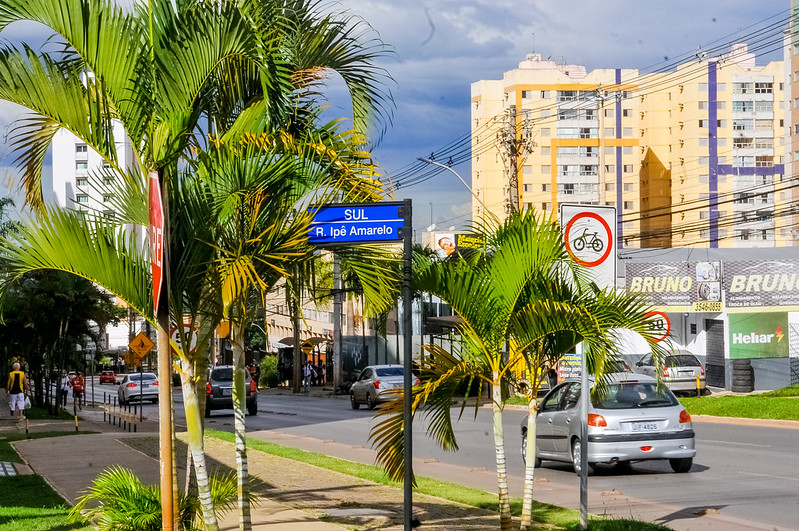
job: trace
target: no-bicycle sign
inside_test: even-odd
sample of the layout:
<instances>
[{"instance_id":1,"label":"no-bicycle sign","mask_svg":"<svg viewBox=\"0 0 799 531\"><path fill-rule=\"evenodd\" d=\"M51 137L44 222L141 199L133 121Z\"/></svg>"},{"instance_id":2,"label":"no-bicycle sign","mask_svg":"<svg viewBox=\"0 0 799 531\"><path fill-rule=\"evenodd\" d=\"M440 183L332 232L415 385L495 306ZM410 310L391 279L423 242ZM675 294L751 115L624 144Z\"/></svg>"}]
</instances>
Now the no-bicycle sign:
<instances>
[{"instance_id":1,"label":"no-bicycle sign","mask_svg":"<svg viewBox=\"0 0 799 531\"><path fill-rule=\"evenodd\" d=\"M563 229L564 243L569 254L575 262L589 269L592 279L600 288L615 287L616 277L616 208L581 204L562 204L560 208L560 218Z\"/></svg>"}]
</instances>

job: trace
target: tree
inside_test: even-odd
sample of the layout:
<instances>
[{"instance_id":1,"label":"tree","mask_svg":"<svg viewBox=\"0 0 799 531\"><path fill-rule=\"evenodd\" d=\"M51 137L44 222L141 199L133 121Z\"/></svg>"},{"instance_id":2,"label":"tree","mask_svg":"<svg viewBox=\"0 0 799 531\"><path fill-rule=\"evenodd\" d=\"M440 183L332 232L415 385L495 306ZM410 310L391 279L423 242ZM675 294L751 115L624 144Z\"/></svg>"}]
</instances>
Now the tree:
<instances>
[{"instance_id":1,"label":"tree","mask_svg":"<svg viewBox=\"0 0 799 531\"><path fill-rule=\"evenodd\" d=\"M24 105L35 113L14 131L28 204L42 208L41 175L44 154L57 130L66 129L95 149L123 181L120 195L131 201L117 222L146 225L146 175L153 169L170 192L165 199L170 225L178 219L178 202L172 195L181 191L181 167L193 168L198 153L209 147L204 140L209 132L222 142L262 133L294 132L300 124L313 124L314 111L297 103L312 101L326 71L340 72L351 93L355 127L361 132L384 115L384 73L372 63L386 50L379 39L362 42L361 26L353 18L318 15L319 3L300 0L229 1L155 0L128 10L101 0L6 0L0 4L0 31L16 20L34 20L51 29L66 51L52 54L38 53L29 47L0 49L0 98ZM134 237L107 222L55 210L40 222L31 220L24 237L12 238L7 247L13 255L16 274L38 268L59 269L83 276L119 295L143 316L151 319L146 254L141 253ZM218 302L200 287L210 286L214 278L207 252L195 237L188 249L168 239L172 258L181 258L167 270L172 323L182 330L184 314L200 329L200 349L191 353L185 336L175 345L181 361L184 395L196 393L206 342L222 312ZM203 458L199 401L188 399L186 413L206 527L216 528ZM134 166L125 169L118 163L112 124L120 123L134 150ZM324 152L328 145L317 141L315 148ZM48 256L32 254L47 249ZM375 190L380 185L369 175ZM207 248L214 240L201 240ZM97 253L87 259L86 250Z\"/></svg>"},{"instance_id":2,"label":"tree","mask_svg":"<svg viewBox=\"0 0 799 531\"><path fill-rule=\"evenodd\" d=\"M557 356L535 358L534 353L539 345L563 334L589 342L591 366L599 368L616 356L611 327L618 322L607 317L625 309L611 304L615 299L609 294L596 295L581 288L586 284L584 274L568 257L556 223L539 221L530 211L511 215L506 222L488 234L485 250L440 261L416 254L414 264L414 288L436 295L449 304L461 321L459 342L451 353L437 345L425 346L430 355L420 361L420 385L413 389L413 410L429 417L428 433L446 450L457 450L450 408L458 389L477 387L478 405L483 385L490 385L501 529L511 529L512 523L509 502L502 422L503 406L516 374L526 368L534 379L541 364L556 361ZM398 399L376 413L382 419L373 427L370 437L378 450L378 459L393 478L402 477L404 456L402 401ZM566 292L576 294L571 298L563 296Z\"/></svg>"}]
</instances>

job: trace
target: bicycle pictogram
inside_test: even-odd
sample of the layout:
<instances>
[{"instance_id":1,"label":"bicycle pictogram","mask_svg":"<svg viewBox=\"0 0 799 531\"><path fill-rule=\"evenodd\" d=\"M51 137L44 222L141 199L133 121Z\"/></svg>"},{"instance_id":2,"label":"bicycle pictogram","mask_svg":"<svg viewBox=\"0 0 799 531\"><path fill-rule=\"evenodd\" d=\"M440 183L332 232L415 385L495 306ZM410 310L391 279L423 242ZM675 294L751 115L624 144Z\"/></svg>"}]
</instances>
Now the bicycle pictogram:
<instances>
[{"instance_id":1,"label":"bicycle pictogram","mask_svg":"<svg viewBox=\"0 0 799 531\"><path fill-rule=\"evenodd\" d=\"M604 243L598 234L598 230L592 233L588 233L588 229L584 227L583 234L571 240L571 246L577 251L582 251L587 246L597 252L601 252L604 248Z\"/></svg>"}]
</instances>

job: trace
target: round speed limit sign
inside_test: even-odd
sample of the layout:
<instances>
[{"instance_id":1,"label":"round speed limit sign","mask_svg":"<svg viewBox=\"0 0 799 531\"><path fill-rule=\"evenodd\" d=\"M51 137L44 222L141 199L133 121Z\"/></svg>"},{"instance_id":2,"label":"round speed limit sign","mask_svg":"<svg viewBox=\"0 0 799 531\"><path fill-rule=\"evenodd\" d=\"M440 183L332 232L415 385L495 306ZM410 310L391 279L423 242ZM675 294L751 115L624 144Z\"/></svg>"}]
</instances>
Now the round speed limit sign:
<instances>
[{"instance_id":1,"label":"round speed limit sign","mask_svg":"<svg viewBox=\"0 0 799 531\"><path fill-rule=\"evenodd\" d=\"M669 318L665 313L658 311L653 311L648 313L644 317L644 323L646 331L650 332L654 337L654 341L659 342L669 337L671 324Z\"/></svg>"}]
</instances>

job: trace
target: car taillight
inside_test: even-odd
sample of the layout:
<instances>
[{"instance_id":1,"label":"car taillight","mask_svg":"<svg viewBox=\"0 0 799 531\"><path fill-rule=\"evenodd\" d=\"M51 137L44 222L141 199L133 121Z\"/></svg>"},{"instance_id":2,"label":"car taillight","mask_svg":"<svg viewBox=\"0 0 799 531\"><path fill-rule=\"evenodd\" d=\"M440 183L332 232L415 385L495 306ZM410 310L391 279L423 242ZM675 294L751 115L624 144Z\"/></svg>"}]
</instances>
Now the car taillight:
<instances>
[{"instance_id":1,"label":"car taillight","mask_svg":"<svg viewBox=\"0 0 799 531\"><path fill-rule=\"evenodd\" d=\"M206 386L206 393L208 394L212 394L212 387L209 381Z\"/></svg>"},{"instance_id":2,"label":"car taillight","mask_svg":"<svg viewBox=\"0 0 799 531\"><path fill-rule=\"evenodd\" d=\"M414 385L415 386L419 386L421 383L419 378L416 378Z\"/></svg>"},{"instance_id":3,"label":"car taillight","mask_svg":"<svg viewBox=\"0 0 799 531\"><path fill-rule=\"evenodd\" d=\"M250 387L250 392L252 393L256 392L256 385L254 380L251 380Z\"/></svg>"},{"instance_id":4,"label":"car taillight","mask_svg":"<svg viewBox=\"0 0 799 531\"><path fill-rule=\"evenodd\" d=\"M606 421L603 416L596 414L588 414L588 419L587 421L588 425L598 427L606 427L607 425Z\"/></svg>"},{"instance_id":5,"label":"car taillight","mask_svg":"<svg viewBox=\"0 0 799 531\"><path fill-rule=\"evenodd\" d=\"M668 378L669 376L669 369L670 368L666 367L664 369L663 377Z\"/></svg>"},{"instance_id":6,"label":"car taillight","mask_svg":"<svg viewBox=\"0 0 799 531\"><path fill-rule=\"evenodd\" d=\"M379 389L381 384L379 380L375 380L377 381L374 381L374 385L377 390L378 387Z\"/></svg>"},{"instance_id":7,"label":"car taillight","mask_svg":"<svg viewBox=\"0 0 799 531\"><path fill-rule=\"evenodd\" d=\"M691 422L691 417L689 413L685 410L681 410L679 417L679 421L681 424Z\"/></svg>"},{"instance_id":8,"label":"car taillight","mask_svg":"<svg viewBox=\"0 0 799 531\"><path fill-rule=\"evenodd\" d=\"M137 384L133 382L130 382L125 386L129 388L137 387Z\"/></svg>"},{"instance_id":9,"label":"car taillight","mask_svg":"<svg viewBox=\"0 0 799 531\"><path fill-rule=\"evenodd\" d=\"M701 376L705 376L705 374L704 367L700 365Z\"/></svg>"},{"instance_id":10,"label":"car taillight","mask_svg":"<svg viewBox=\"0 0 799 531\"><path fill-rule=\"evenodd\" d=\"M651 451L653 447L651 446L642 446L640 447L641 451L645 452L649 452Z\"/></svg>"},{"instance_id":11,"label":"car taillight","mask_svg":"<svg viewBox=\"0 0 799 531\"><path fill-rule=\"evenodd\" d=\"M154 381L153 383L152 381L152 385L156 386L158 385L158 381Z\"/></svg>"}]
</instances>

